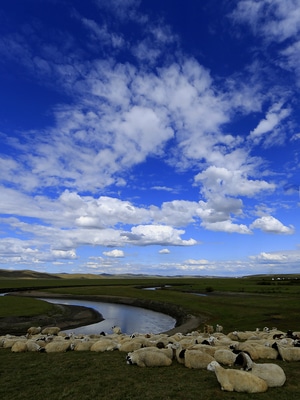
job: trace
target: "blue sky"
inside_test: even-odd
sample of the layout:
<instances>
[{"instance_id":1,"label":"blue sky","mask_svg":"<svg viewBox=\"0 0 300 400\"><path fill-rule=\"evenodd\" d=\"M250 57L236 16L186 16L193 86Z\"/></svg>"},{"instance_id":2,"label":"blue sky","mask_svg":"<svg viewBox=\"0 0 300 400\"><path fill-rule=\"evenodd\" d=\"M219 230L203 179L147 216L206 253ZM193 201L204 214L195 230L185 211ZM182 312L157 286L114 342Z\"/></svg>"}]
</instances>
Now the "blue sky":
<instances>
[{"instance_id":1,"label":"blue sky","mask_svg":"<svg viewBox=\"0 0 300 400\"><path fill-rule=\"evenodd\" d=\"M174 275L240 276L263 273L298 273L300 258L299 218L300 70L300 0L202 0L85 0L13 0L0 5L0 172L0 268L75 273L120 273Z\"/></svg>"}]
</instances>

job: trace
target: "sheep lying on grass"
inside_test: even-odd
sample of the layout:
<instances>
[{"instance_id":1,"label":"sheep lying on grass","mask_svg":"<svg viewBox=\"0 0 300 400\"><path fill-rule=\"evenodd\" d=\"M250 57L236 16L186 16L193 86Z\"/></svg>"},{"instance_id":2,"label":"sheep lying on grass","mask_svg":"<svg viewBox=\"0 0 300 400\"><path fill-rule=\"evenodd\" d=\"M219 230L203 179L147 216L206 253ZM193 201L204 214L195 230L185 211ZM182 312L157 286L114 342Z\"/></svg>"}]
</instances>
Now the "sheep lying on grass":
<instances>
[{"instance_id":1,"label":"sheep lying on grass","mask_svg":"<svg viewBox=\"0 0 300 400\"><path fill-rule=\"evenodd\" d=\"M203 351L199 350L194 350L186 349L184 353L184 364L187 368L196 369L206 369L209 363L214 360L214 357L213 357L209 354Z\"/></svg>"},{"instance_id":2,"label":"sheep lying on grass","mask_svg":"<svg viewBox=\"0 0 300 400\"><path fill-rule=\"evenodd\" d=\"M244 370L248 371L252 374L261 378L266 381L269 387L278 387L283 386L286 381L286 376L282 368L278 364L268 363L258 364L253 361L248 354L241 352L236 358L235 365L241 365Z\"/></svg>"},{"instance_id":3,"label":"sheep lying on grass","mask_svg":"<svg viewBox=\"0 0 300 400\"><path fill-rule=\"evenodd\" d=\"M117 349L118 345L117 341L116 341L105 336L101 339L93 343L93 344L90 349L91 351L98 352L112 351Z\"/></svg>"},{"instance_id":4,"label":"sheep lying on grass","mask_svg":"<svg viewBox=\"0 0 300 400\"><path fill-rule=\"evenodd\" d=\"M156 347L148 347L139 349L133 352L128 353L126 357L127 364L136 364L140 367L154 367L169 366L172 364L173 354L173 350L172 345L168 345L166 349L159 349Z\"/></svg>"},{"instance_id":5,"label":"sheep lying on grass","mask_svg":"<svg viewBox=\"0 0 300 400\"><path fill-rule=\"evenodd\" d=\"M294 361L300 361L300 349L299 347L287 346L283 346L275 342L272 346L274 349L278 350L280 357L283 361L291 362Z\"/></svg>"},{"instance_id":6,"label":"sheep lying on grass","mask_svg":"<svg viewBox=\"0 0 300 400\"><path fill-rule=\"evenodd\" d=\"M232 391L250 393L259 393L268 391L268 386L267 382L260 378L248 372L234 369L226 369L221 366L217 361L213 361L206 367L210 371L214 371L222 390L227 391Z\"/></svg>"},{"instance_id":7,"label":"sheep lying on grass","mask_svg":"<svg viewBox=\"0 0 300 400\"><path fill-rule=\"evenodd\" d=\"M43 329L41 333L44 335L57 335L60 331L61 329L58 327L47 327Z\"/></svg>"},{"instance_id":8,"label":"sheep lying on grass","mask_svg":"<svg viewBox=\"0 0 300 400\"><path fill-rule=\"evenodd\" d=\"M40 333L42 329L40 326L38 327L32 327L28 328L27 332L27 336L30 337L33 335L36 335Z\"/></svg>"},{"instance_id":9,"label":"sheep lying on grass","mask_svg":"<svg viewBox=\"0 0 300 400\"><path fill-rule=\"evenodd\" d=\"M219 363L223 365L231 366L234 365L237 355L233 351L225 349L217 349L214 353L214 359Z\"/></svg>"},{"instance_id":10,"label":"sheep lying on grass","mask_svg":"<svg viewBox=\"0 0 300 400\"><path fill-rule=\"evenodd\" d=\"M60 353L63 352L70 351L74 350L75 345L72 342L68 341L53 341L45 345L45 350L47 353L60 352Z\"/></svg>"},{"instance_id":11,"label":"sheep lying on grass","mask_svg":"<svg viewBox=\"0 0 300 400\"><path fill-rule=\"evenodd\" d=\"M29 351L34 352L41 352L45 351L45 348L40 346L36 341L30 340L25 341L23 340L19 340L21 341L16 341L11 348L11 351L16 353L17 352L25 352Z\"/></svg>"}]
</instances>

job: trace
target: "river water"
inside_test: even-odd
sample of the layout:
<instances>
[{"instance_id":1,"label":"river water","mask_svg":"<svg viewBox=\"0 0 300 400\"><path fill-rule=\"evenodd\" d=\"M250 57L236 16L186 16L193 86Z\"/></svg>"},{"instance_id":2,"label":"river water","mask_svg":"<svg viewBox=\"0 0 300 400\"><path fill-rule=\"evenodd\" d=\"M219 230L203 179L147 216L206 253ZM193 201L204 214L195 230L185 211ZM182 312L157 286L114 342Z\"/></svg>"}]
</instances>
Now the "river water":
<instances>
[{"instance_id":1,"label":"river water","mask_svg":"<svg viewBox=\"0 0 300 400\"><path fill-rule=\"evenodd\" d=\"M73 329L72 332L85 334L98 334L101 332L112 333L112 327L116 325L120 327L123 333L130 335L135 332L142 333L158 333L170 330L176 325L176 320L170 316L150 310L121 304L97 302L80 300L44 298L40 299L51 303L69 305L77 305L92 308L101 313L104 319L105 320L95 324L88 325Z\"/></svg>"}]
</instances>

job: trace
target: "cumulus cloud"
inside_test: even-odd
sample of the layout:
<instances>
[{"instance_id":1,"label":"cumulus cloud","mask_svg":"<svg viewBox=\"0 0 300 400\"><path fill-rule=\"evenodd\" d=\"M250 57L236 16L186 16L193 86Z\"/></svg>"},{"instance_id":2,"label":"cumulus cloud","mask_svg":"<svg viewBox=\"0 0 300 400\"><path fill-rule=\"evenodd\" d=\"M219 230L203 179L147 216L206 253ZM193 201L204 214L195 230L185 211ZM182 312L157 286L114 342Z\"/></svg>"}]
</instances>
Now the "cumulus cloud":
<instances>
[{"instance_id":1,"label":"cumulus cloud","mask_svg":"<svg viewBox=\"0 0 300 400\"><path fill-rule=\"evenodd\" d=\"M125 257L124 251L116 249L113 250L105 252L103 252L104 255L108 257L118 258L122 258Z\"/></svg>"},{"instance_id":2,"label":"cumulus cloud","mask_svg":"<svg viewBox=\"0 0 300 400\"><path fill-rule=\"evenodd\" d=\"M186 232L183 230L179 230L169 226L161 225L140 225L132 228L130 232L123 232L122 235L125 239L125 241L139 245L155 244L166 245L189 246L196 245L197 241L191 238L187 240L180 238Z\"/></svg>"},{"instance_id":3,"label":"cumulus cloud","mask_svg":"<svg viewBox=\"0 0 300 400\"><path fill-rule=\"evenodd\" d=\"M274 190L275 185L262 180L255 180L251 179L247 176L247 172L242 169L242 165L238 170L228 170L227 168L223 167L210 166L204 171L195 176L195 182L204 184L204 188L203 190L208 197L212 197L216 195L241 196L246 196L251 197L264 190Z\"/></svg>"},{"instance_id":4,"label":"cumulus cloud","mask_svg":"<svg viewBox=\"0 0 300 400\"><path fill-rule=\"evenodd\" d=\"M165 248L166 249L163 249L159 250L159 254L170 254L170 250Z\"/></svg>"},{"instance_id":5,"label":"cumulus cloud","mask_svg":"<svg viewBox=\"0 0 300 400\"><path fill-rule=\"evenodd\" d=\"M291 224L289 227L285 226L278 220L272 216L264 216L262 217L257 219L249 226L253 229L259 229L266 233L281 234L293 234L294 232L294 228Z\"/></svg>"}]
</instances>

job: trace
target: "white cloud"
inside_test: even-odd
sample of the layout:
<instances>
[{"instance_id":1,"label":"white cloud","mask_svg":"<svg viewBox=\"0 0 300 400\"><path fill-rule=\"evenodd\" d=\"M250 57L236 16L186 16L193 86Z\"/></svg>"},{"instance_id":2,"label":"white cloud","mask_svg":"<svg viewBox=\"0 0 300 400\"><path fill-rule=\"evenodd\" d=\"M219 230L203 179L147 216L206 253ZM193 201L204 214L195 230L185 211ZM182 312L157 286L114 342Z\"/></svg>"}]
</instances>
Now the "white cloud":
<instances>
[{"instance_id":1,"label":"white cloud","mask_svg":"<svg viewBox=\"0 0 300 400\"><path fill-rule=\"evenodd\" d=\"M258 144L261 139L262 141L264 134L271 132L278 127L281 122L290 115L291 111L289 108L282 108L282 104L276 103L270 109L263 120L260 121L255 129L251 131L249 137L253 140L255 144ZM273 141L274 139L274 135L272 135Z\"/></svg>"},{"instance_id":2,"label":"white cloud","mask_svg":"<svg viewBox=\"0 0 300 400\"><path fill-rule=\"evenodd\" d=\"M251 197L264 190L274 190L275 185L262 180L253 180L248 178L247 172L243 170L243 166L236 170L228 170L227 168L223 167L210 166L204 171L195 176L195 182L197 183L201 182L204 186L204 192L208 198L212 197L216 195L220 196L224 195L233 196L244 196Z\"/></svg>"},{"instance_id":3,"label":"white cloud","mask_svg":"<svg viewBox=\"0 0 300 400\"><path fill-rule=\"evenodd\" d=\"M76 251L74 250L52 250L52 254L55 259L75 259L77 258Z\"/></svg>"},{"instance_id":4,"label":"white cloud","mask_svg":"<svg viewBox=\"0 0 300 400\"><path fill-rule=\"evenodd\" d=\"M159 254L170 254L170 250L165 248L160 250L159 249Z\"/></svg>"},{"instance_id":5,"label":"white cloud","mask_svg":"<svg viewBox=\"0 0 300 400\"><path fill-rule=\"evenodd\" d=\"M299 33L300 29L300 5L298 0L285 0L283 3L282 0L262 0L258 1L254 0L239 0L237 5L231 16L236 21L249 24L254 32L264 36L267 39L282 42L289 38L293 37Z\"/></svg>"},{"instance_id":6,"label":"white cloud","mask_svg":"<svg viewBox=\"0 0 300 400\"><path fill-rule=\"evenodd\" d=\"M163 245L191 246L197 244L196 240L192 239L185 240L180 237L186 232L183 230L178 230L173 228L169 226L159 225L138 225L140 226L133 227L130 232L123 232L122 235L126 240L126 242L131 243L138 245L158 244Z\"/></svg>"},{"instance_id":7,"label":"white cloud","mask_svg":"<svg viewBox=\"0 0 300 400\"><path fill-rule=\"evenodd\" d=\"M293 135L291 139L292 141L296 140L300 140L300 133L297 133Z\"/></svg>"},{"instance_id":8,"label":"white cloud","mask_svg":"<svg viewBox=\"0 0 300 400\"><path fill-rule=\"evenodd\" d=\"M123 258L125 256L124 251L116 249L113 250L105 252L103 252L104 255L108 257L119 258Z\"/></svg>"},{"instance_id":9,"label":"white cloud","mask_svg":"<svg viewBox=\"0 0 300 400\"><path fill-rule=\"evenodd\" d=\"M246 234L251 234L252 232L246 225L242 224L236 224L234 223L230 220L225 220L227 221L223 221L213 222L203 221L201 224L204 228L212 231L221 232L233 233Z\"/></svg>"},{"instance_id":10,"label":"white cloud","mask_svg":"<svg viewBox=\"0 0 300 400\"><path fill-rule=\"evenodd\" d=\"M283 254L270 253L262 252L259 256L255 257L256 259L270 261L287 261L287 256ZM254 258L253 256L252 258Z\"/></svg>"},{"instance_id":11,"label":"white cloud","mask_svg":"<svg viewBox=\"0 0 300 400\"><path fill-rule=\"evenodd\" d=\"M260 229L264 232L266 233L283 234L293 234L294 232L294 228L291 224L289 227L285 226L278 220L272 216L263 216L263 217L256 219L250 226L251 229Z\"/></svg>"}]
</instances>

